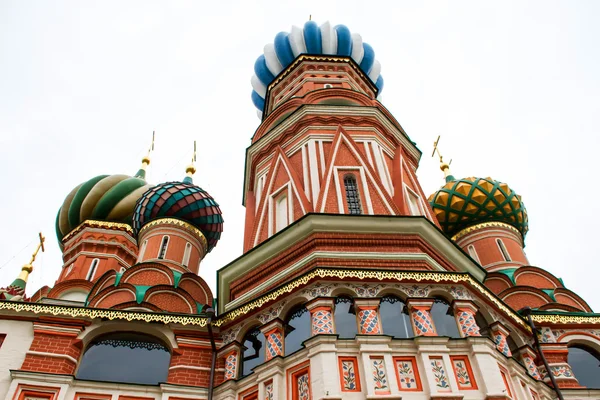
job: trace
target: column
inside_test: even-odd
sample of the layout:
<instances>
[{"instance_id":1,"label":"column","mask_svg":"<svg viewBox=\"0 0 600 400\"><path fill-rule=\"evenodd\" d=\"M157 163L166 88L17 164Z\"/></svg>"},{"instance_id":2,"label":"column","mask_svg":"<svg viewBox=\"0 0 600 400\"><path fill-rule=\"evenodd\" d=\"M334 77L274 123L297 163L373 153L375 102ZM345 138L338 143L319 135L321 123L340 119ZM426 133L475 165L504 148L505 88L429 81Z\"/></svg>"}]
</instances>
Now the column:
<instances>
[{"instance_id":1,"label":"column","mask_svg":"<svg viewBox=\"0 0 600 400\"><path fill-rule=\"evenodd\" d=\"M406 303L409 311L415 336L437 336L434 323L430 313L431 308L434 303L434 299L422 299L407 299Z\"/></svg>"},{"instance_id":2,"label":"column","mask_svg":"<svg viewBox=\"0 0 600 400\"><path fill-rule=\"evenodd\" d=\"M541 376L536 365L535 361L537 357L536 353L528 346L527 346L520 349L519 352L524 363L528 371L529 375L535 379L540 380Z\"/></svg>"},{"instance_id":3,"label":"column","mask_svg":"<svg viewBox=\"0 0 600 400\"><path fill-rule=\"evenodd\" d=\"M381 334L382 332L379 316L379 299L355 299L354 304L356 312L358 324L358 330L359 334Z\"/></svg>"},{"instance_id":4,"label":"column","mask_svg":"<svg viewBox=\"0 0 600 400\"><path fill-rule=\"evenodd\" d=\"M454 311L454 315L458 324L461 337L480 336L480 328L477 323L475 317L477 310L477 306L471 301L457 300L452 303Z\"/></svg>"},{"instance_id":5,"label":"column","mask_svg":"<svg viewBox=\"0 0 600 400\"><path fill-rule=\"evenodd\" d=\"M507 338L510 332L503 324L499 322L495 322L490 325L491 330L494 343L496 344L496 348L507 357L511 357L512 353L508 345Z\"/></svg>"},{"instance_id":6,"label":"column","mask_svg":"<svg viewBox=\"0 0 600 400\"><path fill-rule=\"evenodd\" d=\"M220 350L218 356L224 359L225 368L224 377L224 381L235 379L238 377L239 370L241 365L242 351L242 345L238 342L235 341L230 343L226 346Z\"/></svg>"},{"instance_id":7,"label":"column","mask_svg":"<svg viewBox=\"0 0 600 400\"><path fill-rule=\"evenodd\" d=\"M284 323L281 319L276 319L263 326L260 329L265 336L266 347L265 350L265 361L268 361L277 356L284 356Z\"/></svg>"},{"instance_id":8,"label":"column","mask_svg":"<svg viewBox=\"0 0 600 400\"><path fill-rule=\"evenodd\" d=\"M326 334L335 334L334 325L333 310L334 304L334 300L330 298L317 298L306 304L306 308L309 310L311 317L311 335Z\"/></svg>"}]
</instances>

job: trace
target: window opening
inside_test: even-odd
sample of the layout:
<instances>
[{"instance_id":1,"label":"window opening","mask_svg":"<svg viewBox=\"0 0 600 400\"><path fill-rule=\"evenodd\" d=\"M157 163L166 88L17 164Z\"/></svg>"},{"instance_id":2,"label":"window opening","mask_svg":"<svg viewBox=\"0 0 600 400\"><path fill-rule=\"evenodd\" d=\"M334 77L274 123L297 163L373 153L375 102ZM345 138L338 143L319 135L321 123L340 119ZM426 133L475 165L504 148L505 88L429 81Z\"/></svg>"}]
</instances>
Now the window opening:
<instances>
[{"instance_id":1,"label":"window opening","mask_svg":"<svg viewBox=\"0 0 600 400\"><path fill-rule=\"evenodd\" d=\"M472 258L480 264L480 261L478 255L474 246L473 245L469 245L467 248L470 256Z\"/></svg>"},{"instance_id":2,"label":"window opening","mask_svg":"<svg viewBox=\"0 0 600 400\"><path fill-rule=\"evenodd\" d=\"M452 312L452 309L446 300L436 298L431 310L431 314L438 336L447 336L453 338L460 338L457 324Z\"/></svg>"},{"instance_id":3,"label":"window opening","mask_svg":"<svg viewBox=\"0 0 600 400\"><path fill-rule=\"evenodd\" d=\"M415 194L412 190L407 187L406 193L407 191L408 197L407 195L409 207L411 214L412 215L423 215L422 208L421 210L420 200L419 196Z\"/></svg>"},{"instance_id":4,"label":"window opening","mask_svg":"<svg viewBox=\"0 0 600 400\"><path fill-rule=\"evenodd\" d=\"M145 252L147 246L148 240L145 240L142 245L139 256L139 259L143 259L142 258Z\"/></svg>"},{"instance_id":5,"label":"window opening","mask_svg":"<svg viewBox=\"0 0 600 400\"><path fill-rule=\"evenodd\" d=\"M512 261L506 248L502 240L500 239L496 239L497 243L505 261Z\"/></svg>"},{"instance_id":6,"label":"window opening","mask_svg":"<svg viewBox=\"0 0 600 400\"><path fill-rule=\"evenodd\" d=\"M88 272L86 279L88 280L92 280L94 278L98 264L99 264L99 259L95 258L97 259L93 259L89 269Z\"/></svg>"},{"instance_id":7,"label":"window opening","mask_svg":"<svg viewBox=\"0 0 600 400\"><path fill-rule=\"evenodd\" d=\"M396 296L389 295L382 298L380 304L380 308L379 310L383 328L383 333L398 338L409 338L414 337L414 334L411 323L410 318L407 313L405 303Z\"/></svg>"},{"instance_id":8,"label":"window opening","mask_svg":"<svg viewBox=\"0 0 600 400\"><path fill-rule=\"evenodd\" d=\"M183 258L182 265L187 268L189 264L189 260L191 255L192 245L188 242L186 244Z\"/></svg>"},{"instance_id":9,"label":"window opening","mask_svg":"<svg viewBox=\"0 0 600 400\"><path fill-rule=\"evenodd\" d=\"M310 314L304 305L293 311L286 321L285 342L285 355L291 354L297 351L303 347L302 343L311 337L311 321Z\"/></svg>"},{"instance_id":10,"label":"window opening","mask_svg":"<svg viewBox=\"0 0 600 400\"><path fill-rule=\"evenodd\" d=\"M599 389L600 387L600 357L598 353L589 347L577 344L575 344L568 347L568 364L571 366L572 370L580 385L590 388Z\"/></svg>"},{"instance_id":11,"label":"window opening","mask_svg":"<svg viewBox=\"0 0 600 400\"><path fill-rule=\"evenodd\" d=\"M344 183L346 194L346 198L348 209L349 214L362 214L361 209L360 198L356 180L353 175L346 175L344 178Z\"/></svg>"},{"instance_id":12,"label":"window opening","mask_svg":"<svg viewBox=\"0 0 600 400\"><path fill-rule=\"evenodd\" d=\"M276 232L278 232L284 228L288 226L288 199L286 195L284 195L277 199L276 208L276 222L275 220L276 228Z\"/></svg>"},{"instance_id":13,"label":"window opening","mask_svg":"<svg viewBox=\"0 0 600 400\"><path fill-rule=\"evenodd\" d=\"M169 236L163 236L162 240L161 245L158 256L158 259L163 259L165 258L168 245L169 241Z\"/></svg>"},{"instance_id":14,"label":"window opening","mask_svg":"<svg viewBox=\"0 0 600 400\"><path fill-rule=\"evenodd\" d=\"M337 297L335 301L335 306L334 317L336 332L341 340L342 339L354 338L358 333L357 323L352 299L343 295L342 297Z\"/></svg>"},{"instance_id":15,"label":"window opening","mask_svg":"<svg viewBox=\"0 0 600 400\"><path fill-rule=\"evenodd\" d=\"M324 88L333 88L333 85L331 84L324 84Z\"/></svg>"},{"instance_id":16,"label":"window opening","mask_svg":"<svg viewBox=\"0 0 600 400\"><path fill-rule=\"evenodd\" d=\"M252 368L264 363L265 347L265 338L263 333L257 328L254 328L245 335L243 343L244 347L244 351L242 361L242 372L244 376L252 373Z\"/></svg>"}]
</instances>

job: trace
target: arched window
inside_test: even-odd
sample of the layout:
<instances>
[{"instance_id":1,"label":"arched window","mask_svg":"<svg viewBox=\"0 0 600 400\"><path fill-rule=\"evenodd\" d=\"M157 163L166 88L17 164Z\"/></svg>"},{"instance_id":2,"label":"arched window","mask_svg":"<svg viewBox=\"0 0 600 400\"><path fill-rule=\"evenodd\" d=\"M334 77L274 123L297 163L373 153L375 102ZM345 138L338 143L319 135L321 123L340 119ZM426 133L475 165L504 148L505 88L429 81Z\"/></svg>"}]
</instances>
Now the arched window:
<instances>
[{"instance_id":1,"label":"arched window","mask_svg":"<svg viewBox=\"0 0 600 400\"><path fill-rule=\"evenodd\" d=\"M349 174L344 177L344 184L345 188L347 205L349 214L360 214L362 213L359 193L356 180L353 175Z\"/></svg>"},{"instance_id":2,"label":"arched window","mask_svg":"<svg viewBox=\"0 0 600 400\"><path fill-rule=\"evenodd\" d=\"M142 258L145 252L147 246L148 240L145 240L142 245L139 254L139 259L143 259Z\"/></svg>"},{"instance_id":3,"label":"arched window","mask_svg":"<svg viewBox=\"0 0 600 400\"><path fill-rule=\"evenodd\" d=\"M478 255L474 246L473 245L469 245L467 248L470 256L472 258L478 263L480 264L480 261Z\"/></svg>"},{"instance_id":4,"label":"arched window","mask_svg":"<svg viewBox=\"0 0 600 400\"><path fill-rule=\"evenodd\" d=\"M158 259L163 259L165 258L168 245L169 241L169 236L163 236L161 243L161 246L159 250Z\"/></svg>"},{"instance_id":5,"label":"arched window","mask_svg":"<svg viewBox=\"0 0 600 400\"><path fill-rule=\"evenodd\" d=\"M151 336L132 332L121 332L108 334L95 339L87 348L82 358L76 375L77 379L142 384L151 384L156 385L167 380L170 357L170 352L166 345L156 338Z\"/></svg>"},{"instance_id":6,"label":"arched window","mask_svg":"<svg viewBox=\"0 0 600 400\"><path fill-rule=\"evenodd\" d=\"M405 311L405 303L396 296L386 296L381 299L379 311L383 329L383 333L398 338L410 338L414 336L410 318Z\"/></svg>"},{"instance_id":7,"label":"arched window","mask_svg":"<svg viewBox=\"0 0 600 400\"><path fill-rule=\"evenodd\" d=\"M98 260L97 258L92 260L90 267L87 274L86 279L91 281L94 277L98 266L99 264L99 258Z\"/></svg>"},{"instance_id":8,"label":"arched window","mask_svg":"<svg viewBox=\"0 0 600 400\"><path fill-rule=\"evenodd\" d=\"M447 336L453 338L460 338L457 323L452 313L452 309L449 305L448 302L440 298L436 298L431 310L431 314L438 336Z\"/></svg>"},{"instance_id":9,"label":"arched window","mask_svg":"<svg viewBox=\"0 0 600 400\"><path fill-rule=\"evenodd\" d=\"M600 354L589 347L577 344L569 345L568 352L568 363L571 367L575 376L579 383L579 384L588 388L600 389Z\"/></svg>"},{"instance_id":10,"label":"arched window","mask_svg":"<svg viewBox=\"0 0 600 400\"><path fill-rule=\"evenodd\" d=\"M478 312L475 315L475 319L478 326L480 330L480 335L484 337L488 337L491 338L491 333L489 327L489 325L486 319L480 311L476 311Z\"/></svg>"},{"instance_id":11,"label":"arched window","mask_svg":"<svg viewBox=\"0 0 600 400\"><path fill-rule=\"evenodd\" d=\"M192 246L189 242L187 243L186 243L182 264L184 267L188 267L189 263L189 261L191 254Z\"/></svg>"},{"instance_id":12,"label":"arched window","mask_svg":"<svg viewBox=\"0 0 600 400\"><path fill-rule=\"evenodd\" d=\"M334 318L336 331L340 338L354 338L358 332L356 318L353 305L353 300L347 296L336 297L335 304Z\"/></svg>"},{"instance_id":13,"label":"arched window","mask_svg":"<svg viewBox=\"0 0 600 400\"><path fill-rule=\"evenodd\" d=\"M288 197L285 195L278 198L276 204L276 210L275 223L276 227L275 231L278 232L284 228L288 226L289 222L288 213Z\"/></svg>"},{"instance_id":14,"label":"arched window","mask_svg":"<svg viewBox=\"0 0 600 400\"><path fill-rule=\"evenodd\" d=\"M122 273L123 273L127 270L126 269L125 267L121 267L119 272Z\"/></svg>"},{"instance_id":15,"label":"arched window","mask_svg":"<svg viewBox=\"0 0 600 400\"><path fill-rule=\"evenodd\" d=\"M252 373L252 368L264 363L265 357L265 335L257 328L253 328L245 335L243 340L244 350L242 361L242 372L244 376Z\"/></svg>"},{"instance_id":16,"label":"arched window","mask_svg":"<svg viewBox=\"0 0 600 400\"><path fill-rule=\"evenodd\" d=\"M286 320L285 345L284 349L286 356L293 353L302 348L302 343L311 337L311 321L310 314L304 305L295 309Z\"/></svg>"},{"instance_id":17,"label":"arched window","mask_svg":"<svg viewBox=\"0 0 600 400\"><path fill-rule=\"evenodd\" d=\"M505 261L512 261L508 252L502 240L500 239L496 239L497 244L500 250Z\"/></svg>"}]
</instances>

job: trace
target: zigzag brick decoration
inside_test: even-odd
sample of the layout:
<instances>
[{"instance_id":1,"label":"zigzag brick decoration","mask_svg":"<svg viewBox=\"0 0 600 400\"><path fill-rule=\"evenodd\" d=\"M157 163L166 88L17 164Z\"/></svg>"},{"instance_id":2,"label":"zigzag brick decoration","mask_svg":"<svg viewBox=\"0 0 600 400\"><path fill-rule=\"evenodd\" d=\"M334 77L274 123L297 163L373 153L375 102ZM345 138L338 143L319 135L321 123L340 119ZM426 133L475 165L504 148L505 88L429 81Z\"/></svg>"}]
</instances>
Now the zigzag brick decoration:
<instances>
[{"instance_id":1,"label":"zigzag brick decoration","mask_svg":"<svg viewBox=\"0 0 600 400\"><path fill-rule=\"evenodd\" d=\"M316 298L306 305L311 315L311 335L326 334L334 334L333 306L334 304L332 299Z\"/></svg>"},{"instance_id":2,"label":"zigzag brick decoration","mask_svg":"<svg viewBox=\"0 0 600 400\"><path fill-rule=\"evenodd\" d=\"M513 356L507 341L507 338L510 333L501 323L497 322L489 326L492 331L493 339L496 344L497 349L505 355L505 356L509 357Z\"/></svg>"},{"instance_id":3,"label":"zigzag brick decoration","mask_svg":"<svg viewBox=\"0 0 600 400\"><path fill-rule=\"evenodd\" d=\"M227 355L225 359L225 380L235 379L237 375L237 362L238 356L237 351L234 350Z\"/></svg>"},{"instance_id":4,"label":"zigzag brick decoration","mask_svg":"<svg viewBox=\"0 0 600 400\"><path fill-rule=\"evenodd\" d=\"M378 300L355 300L355 307L357 310L358 326L360 334L382 334L381 329L378 312Z\"/></svg>"},{"instance_id":5,"label":"zigzag brick decoration","mask_svg":"<svg viewBox=\"0 0 600 400\"><path fill-rule=\"evenodd\" d=\"M265 361L271 360L273 358L277 356L284 356L284 344L283 323L280 319L276 319L260 328L265 336L266 340L265 357Z\"/></svg>"},{"instance_id":6,"label":"zigzag brick decoration","mask_svg":"<svg viewBox=\"0 0 600 400\"><path fill-rule=\"evenodd\" d=\"M473 303L469 301L455 301L454 304L454 312L460 331L462 337L476 336L480 336L480 329L476 321L475 316L477 309Z\"/></svg>"},{"instance_id":7,"label":"zigzag brick decoration","mask_svg":"<svg viewBox=\"0 0 600 400\"><path fill-rule=\"evenodd\" d=\"M411 299L407 299L407 305L409 309L413 326L415 336L436 336L437 334L433 321L430 314L430 311L434 301L433 299L417 299L419 300Z\"/></svg>"}]
</instances>

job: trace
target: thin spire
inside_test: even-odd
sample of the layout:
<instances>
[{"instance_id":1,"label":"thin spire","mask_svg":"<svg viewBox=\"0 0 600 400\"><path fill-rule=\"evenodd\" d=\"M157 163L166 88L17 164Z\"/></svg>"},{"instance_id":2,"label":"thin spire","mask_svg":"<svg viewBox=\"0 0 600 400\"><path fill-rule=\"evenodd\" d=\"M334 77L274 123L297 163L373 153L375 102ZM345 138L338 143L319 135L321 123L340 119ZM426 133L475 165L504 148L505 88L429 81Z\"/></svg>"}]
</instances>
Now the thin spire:
<instances>
[{"instance_id":1,"label":"thin spire","mask_svg":"<svg viewBox=\"0 0 600 400\"><path fill-rule=\"evenodd\" d=\"M152 136L152 141L147 153L147 155L142 158L142 164L135 176L137 178L144 179L145 181L146 173L146 169L147 167L150 163L150 155L153 150L154 152L155 131L153 131Z\"/></svg>"},{"instance_id":2,"label":"thin spire","mask_svg":"<svg viewBox=\"0 0 600 400\"><path fill-rule=\"evenodd\" d=\"M186 168L186 176L183 181L185 183L193 183L193 176L196 171L195 165L196 159L196 141L194 140L193 156L192 157L191 162Z\"/></svg>"},{"instance_id":3,"label":"thin spire","mask_svg":"<svg viewBox=\"0 0 600 400\"><path fill-rule=\"evenodd\" d=\"M33 270L33 264L40 250L45 251L44 242L45 242L45 238L41 232L39 232L39 242L35 250L30 259L29 263L24 264L18 277L5 289L0 290L0 295L2 295L7 299L19 300L23 298L25 294L25 290L29 275ZM21 296L17 298L17 296Z\"/></svg>"},{"instance_id":4,"label":"thin spire","mask_svg":"<svg viewBox=\"0 0 600 400\"><path fill-rule=\"evenodd\" d=\"M443 172L445 177L446 182L450 182L455 180L454 176L451 174L450 169L450 165L452 161L451 159L449 163L445 163L443 160L443 157L440 152L438 147L439 141L441 136L439 134L437 139L434 143L432 157L434 157L436 153L439 157L440 164L440 168Z\"/></svg>"}]
</instances>

